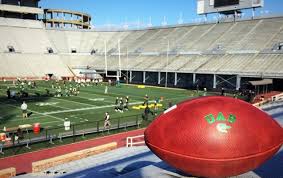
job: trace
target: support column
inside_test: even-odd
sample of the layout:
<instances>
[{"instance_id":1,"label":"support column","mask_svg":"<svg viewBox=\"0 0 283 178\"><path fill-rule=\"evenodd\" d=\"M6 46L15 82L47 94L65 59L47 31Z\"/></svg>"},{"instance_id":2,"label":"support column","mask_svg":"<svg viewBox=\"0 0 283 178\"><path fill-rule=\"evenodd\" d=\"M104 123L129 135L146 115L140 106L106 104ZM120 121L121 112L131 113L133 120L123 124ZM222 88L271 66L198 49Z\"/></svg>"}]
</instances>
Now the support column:
<instances>
[{"instance_id":1,"label":"support column","mask_svg":"<svg viewBox=\"0 0 283 178\"><path fill-rule=\"evenodd\" d=\"M213 77L213 89L216 89L216 74L214 74Z\"/></svg>"},{"instance_id":2,"label":"support column","mask_svg":"<svg viewBox=\"0 0 283 178\"><path fill-rule=\"evenodd\" d=\"M160 85L160 84L161 80L160 82L161 78L161 72L158 72L158 85Z\"/></svg>"},{"instance_id":3,"label":"support column","mask_svg":"<svg viewBox=\"0 0 283 178\"><path fill-rule=\"evenodd\" d=\"M129 78L131 84L132 82L132 71L128 71L130 72L130 77Z\"/></svg>"},{"instance_id":4,"label":"support column","mask_svg":"<svg viewBox=\"0 0 283 178\"><path fill-rule=\"evenodd\" d=\"M54 24L55 26L54 21L54 15L52 11L51 14L51 20L52 18L51 27L54 28L55 27Z\"/></svg>"},{"instance_id":5,"label":"support column","mask_svg":"<svg viewBox=\"0 0 283 178\"><path fill-rule=\"evenodd\" d=\"M193 84L197 83L196 82L196 75L197 74L193 73Z\"/></svg>"},{"instance_id":6,"label":"support column","mask_svg":"<svg viewBox=\"0 0 283 178\"><path fill-rule=\"evenodd\" d=\"M71 20L73 20L73 14L71 14ZM71 22L71 27L72 29L73 25Z\"/></svg>"},{"instance_id":7,"label":"support column","mask_svg":"<svg viewBox=\"0 0 283 178\"><path fill-rule=\"evenodd\" d=\"M91 29L90 22L90 17L88 15L88 29Z\"/></svg>"},{"instance_id":8,"label":"support column","mask_svg":"<svg viewBox=\"0 0 283 178\"><path fill-rule=\"evenodd\" d=\"M177 85L178 75L177 77L177 72L175 72L175 76L174 85L175 87Z\"/></svg>"},{"instance_id":9,"label":"support column","mask_svg":"<svg viewBox=\"0 0 283 178\"><path fill-rule=\"evenodd\" d=\"M240 88L241 81L241 77L238 75L237 74L236 83L236 90L239 90Z\"/></svg>"},{"instance_id":10,"label":"support column","mask_svg":"<svg viewBox=\"0 0 283 178\"><path fill-rule=\"evenodd\" d=\"M143 71L143 84L145 84L146 80L146 73L147 72Z\"/></svg>"}]
</instances>

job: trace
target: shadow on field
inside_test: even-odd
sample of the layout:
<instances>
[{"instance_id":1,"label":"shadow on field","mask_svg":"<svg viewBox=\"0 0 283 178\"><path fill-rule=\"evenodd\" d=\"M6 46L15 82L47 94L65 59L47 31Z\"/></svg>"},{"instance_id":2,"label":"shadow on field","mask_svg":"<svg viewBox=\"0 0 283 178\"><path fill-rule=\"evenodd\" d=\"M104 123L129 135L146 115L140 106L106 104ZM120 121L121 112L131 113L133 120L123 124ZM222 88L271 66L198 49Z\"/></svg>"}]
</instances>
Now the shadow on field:
<instances>
[{"instance_id":1,"label":"shadow on field","mask_svg":"<svg viewBox=\"0 0 283 178\"><path fill-rule=\"evenodd\" d=\"M22 114L21 105L23 102L24 101L26 102L28 106L32 103L43 102L47 101L50 98L54 96L43 95L37 94L30 94L30 95L26 97L22 97L18 96L13 98L8 99L7 96L0 96L0 130L2 130L5 125L5 124L9 123L11 119L15 119L16 117L20 119L21 118L22 120ZM28 117L31 117L34 113L30 111L29 112L29 107L28 108Z\"/></svg>"}]
</instances>

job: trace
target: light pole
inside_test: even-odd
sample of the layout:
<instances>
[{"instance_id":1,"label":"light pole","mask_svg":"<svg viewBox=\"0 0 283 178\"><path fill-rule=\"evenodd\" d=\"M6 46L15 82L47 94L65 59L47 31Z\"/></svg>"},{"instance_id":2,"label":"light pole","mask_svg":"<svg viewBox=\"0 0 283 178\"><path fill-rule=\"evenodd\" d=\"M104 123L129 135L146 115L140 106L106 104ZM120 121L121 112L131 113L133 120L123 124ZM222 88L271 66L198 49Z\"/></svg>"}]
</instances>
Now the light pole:
<instances>
[{"instance_id":1,"label":"light pole","mask_svg":"<svg viewBox=\"0 0 283 178\"><path fill-rule=\"evenodd\" d=\"M169 54L170 43L168 39L167 40L167 52L166 61L165 76L165 87L167 87L168 73L168 68Z\"/></svg>"},{"instance_id":2,"label":"light pole","mask_svg":"<svg viewBox=\"0 0 283 178\"><path fill-rule=\"evenodd\" d=\"M126 56L127 54L126 61L127 75L126 80L127 78L127 85L129 82L129 78L127 77L129 77L128 73L129 71L128 58L128 46L126 49L127 51L127 52Z\"/></svg>"},{"instance_id":3,"label":"light pole","mask_svg":"<svg viewBox=\"0 0 283 178\"><path fill-rule=\"evenodd\" d=\"M104 42L104 52L105 66L105 72L106 76L104 77L107 77L108 64L107 63L107 44L105 39Z\"/></svg>"},{"instance_id":4,"label":"light pole","mask_svg":"<svg viewBox=\"0 0 283 178\"><path fill-rule=\"evenodd\" d=\"M118 52L119 52L118 56L119 62L118 60L119 64L117 65L119 65L118 74L117 76L121 77L121 52L120 43L120 39L118 39Z\"/></svg>"}]
</instances>

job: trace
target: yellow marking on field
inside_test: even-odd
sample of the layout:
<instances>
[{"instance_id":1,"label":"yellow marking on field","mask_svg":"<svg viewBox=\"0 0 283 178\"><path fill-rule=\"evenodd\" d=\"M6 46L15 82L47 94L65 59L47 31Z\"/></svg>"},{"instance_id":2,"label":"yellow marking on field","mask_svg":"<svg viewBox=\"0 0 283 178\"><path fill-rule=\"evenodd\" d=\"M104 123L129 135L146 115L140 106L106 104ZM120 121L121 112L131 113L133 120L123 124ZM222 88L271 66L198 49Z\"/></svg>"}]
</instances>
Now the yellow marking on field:
<instances>
[{"instance_id":1,"label":"yellow marking on field","mask_svg":"<svg viewBox=\"0 0 283 178\"><path fill-rule=\"evenodd\" d=\"M137 88L144 89L145 87L145 85L137 85Z\"/></svg>"},{"instance_id":2,"label":"yellow marking on field","mask_svg":"<svg viewBox=\"0 0 283 178\"><path fill-rule=\"evenodd\" d=\"M139 109L144 109L147 107L144 105L136 105L131 107L133 108L131 109L141 110ZM149 104L148 107L150 108L154 108L154 104ZM158 102L157 107L162 107L163 105L159 103Z\"/></svg>"},{"instance_id":3,"label":"yellow marking on field","mask_svg":"<svg viewBox=\"0 0 283 178\"><path fill-rule=\"evenodd\" d=\"M146 85L147 86L143 85L144 87L149 88L165 89L170 90L174 90L187 91L187 89L179 88L165 87L158 86ZM132 86L137 87L140 85L134 84L122 84L126 86Z\"/></svg>"}]
</instances>

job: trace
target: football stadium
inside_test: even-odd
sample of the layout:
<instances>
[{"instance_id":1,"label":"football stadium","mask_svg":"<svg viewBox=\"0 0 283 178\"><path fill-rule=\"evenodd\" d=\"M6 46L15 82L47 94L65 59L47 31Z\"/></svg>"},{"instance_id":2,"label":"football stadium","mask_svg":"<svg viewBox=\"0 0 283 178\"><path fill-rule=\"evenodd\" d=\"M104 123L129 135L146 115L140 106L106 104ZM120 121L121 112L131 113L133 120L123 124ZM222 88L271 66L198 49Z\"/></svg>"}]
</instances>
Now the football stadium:
<instances>
[{"instance_id":1,"label":"football stadium","mask_svg":"<svg viewBox=\"0 0 283 178\"><path fill-rule=\"evenodd\" d=\"M257 16L256 11L264 7L266 2L262 0L196 0L197 8L195 13L204 19L198 22L127 29L123 28L113 28L99 29L92 25L93 17L88 13L68 9L52 8L45 9L39 6L40 0L0 0L0 177L106 177L149 178L199 177L283 178L283 15L263 14ZM246 11L251 12L252 16L243 16ZM212 14L216 14L218 18L210 18Z\"/></svg>"}]
</instances>

